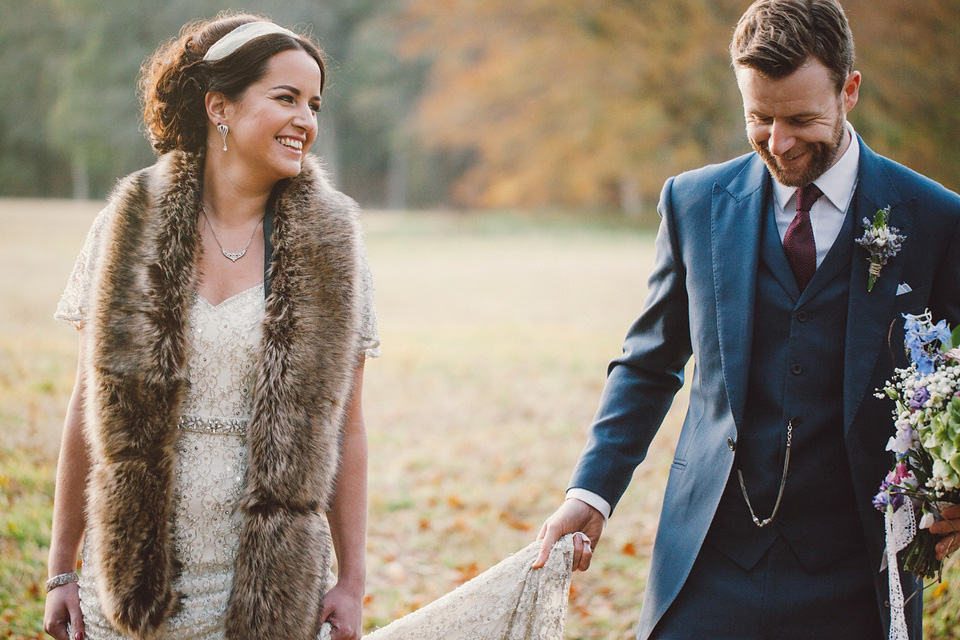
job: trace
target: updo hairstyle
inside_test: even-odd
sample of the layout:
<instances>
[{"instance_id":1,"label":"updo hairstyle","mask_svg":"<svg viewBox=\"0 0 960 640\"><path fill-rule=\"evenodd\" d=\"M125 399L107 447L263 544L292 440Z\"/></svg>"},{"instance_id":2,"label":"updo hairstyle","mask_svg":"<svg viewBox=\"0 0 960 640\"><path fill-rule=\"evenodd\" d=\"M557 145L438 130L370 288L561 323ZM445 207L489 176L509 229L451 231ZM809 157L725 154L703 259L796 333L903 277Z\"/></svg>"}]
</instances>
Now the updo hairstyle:
<instances>
[{"instance_id":1,"label":"updo hairstyle","mask_svg":"<svg viewBox=\"0 0 960 640\"><path fill-rule=\"evenodd\" d=\"M213 44L242 24L259 21L270 22L265 18L249 14L227 15L221 14L216 19L189 23L182 28L179 35L161 46L143 63L138 86L143 105L143 114L147 137L157 153L162 154L173 150L200 153L205 149L208 123L204 100L209 91L221 92L231 101L237 101L249 86L262 78L270 58L283 51L296 49L303 50L317 62L321 71L321 92L327 78L322 50L307 37L300 35L296 38L281 33L269 34L254 39L220 60L204 61L203 57Z\"/></svg>"}]
</instances>

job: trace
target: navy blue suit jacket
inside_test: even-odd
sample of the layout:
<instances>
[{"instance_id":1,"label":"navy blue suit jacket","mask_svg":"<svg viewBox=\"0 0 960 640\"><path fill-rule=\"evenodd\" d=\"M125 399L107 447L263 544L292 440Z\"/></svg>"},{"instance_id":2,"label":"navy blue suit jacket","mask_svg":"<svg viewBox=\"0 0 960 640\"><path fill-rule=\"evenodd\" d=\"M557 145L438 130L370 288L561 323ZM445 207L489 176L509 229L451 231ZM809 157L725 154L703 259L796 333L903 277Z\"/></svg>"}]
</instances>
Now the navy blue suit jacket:
<instances>
[{"instance_id":1,"label":"navy blue suit jacket","mask_svg":"<svg viewBox=\"0 0 960 640\"><path fill-rule=\"evenodd\" d=\"M645 639L679 592L702 545L731 472L734 456L727 439L735 439L743 417L754 317L754 297L763 216L772 196L772 180L761 158L752 153L723 164L710 166L667 180L657 209L662 219L656 242L656 261L643 311L627 333L622 356L611 363L600 406L570 485L595 492L615 507L683 382L684 368L691 355L695 362L689 403L669 477L637 637ZM955 327L960 319L960 197L936 183L870 151L858 137L861 154L857 186L851 208L857 222L890 205L890 223L907 236L902 249L883 269L872 292L867 292L869 262L865 249L854 246L845 344L843 398L845 443L872 566L879 567L884 546L882 516L870 503L893 459L884 447L894 430L890 403L872 396L897 366L904 366L902 313L931 310L935 319L945 318ZM886 575L877 573L878 602L886 600ZM909 293L896 295L900 282L912 288Z\"/></svg>"}]
</instances>

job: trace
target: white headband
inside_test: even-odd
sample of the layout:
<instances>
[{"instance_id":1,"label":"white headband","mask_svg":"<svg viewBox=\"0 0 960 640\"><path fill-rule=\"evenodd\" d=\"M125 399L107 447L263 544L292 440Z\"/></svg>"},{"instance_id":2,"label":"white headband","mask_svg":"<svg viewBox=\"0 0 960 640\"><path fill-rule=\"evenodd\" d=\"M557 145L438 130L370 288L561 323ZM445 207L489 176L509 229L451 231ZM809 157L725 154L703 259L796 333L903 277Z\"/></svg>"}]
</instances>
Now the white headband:
<instances>
[{"instance_id":1,"label":"white headband","mask_svg":"<svg viewBox=\"0 0 960 640\"><path fill-rule=\"evenodd\" d=\"M299 40L299 36L287 29L270 22L261 22L244 23L228 33L212 45L203 57L203 61L218 61L228 56L247 43L254 39L271 34L285 34Z\"/></svg>"}]
</instances>

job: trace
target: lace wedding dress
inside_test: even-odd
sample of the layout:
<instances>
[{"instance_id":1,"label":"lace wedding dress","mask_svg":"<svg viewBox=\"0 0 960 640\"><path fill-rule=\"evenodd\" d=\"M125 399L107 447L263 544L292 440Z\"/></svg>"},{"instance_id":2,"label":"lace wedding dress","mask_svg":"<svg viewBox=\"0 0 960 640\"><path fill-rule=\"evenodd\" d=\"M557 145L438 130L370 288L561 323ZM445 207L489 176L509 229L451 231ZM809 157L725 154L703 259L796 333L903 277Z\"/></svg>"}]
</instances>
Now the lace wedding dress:
<instances>
[{"instance_id":1,"label":"lace wedding dress","mask_svg":"<svg viewBox=\"0 0 960 640\"><path fill-rule=\"evenodd\" d=\"M173 588L184 595L182 610L167 621L159 638L183 640L217 640L223 638L224 617L230 593L234 565L242 522L235 508L242 497L247 463L245 433L252 411L251 388L255 377L254 363L261 336L264 307L264 289L261 283L214 306L195 292L189 313L187 365L190 384L178 423L177 458L174 483L172 532L176 555L184 566ZM54 317L80 327L87 311L92 276L112 209L108 207L95 219ZM96 640L123 640L102 614L91 565L85 563L80 582L80 594L87 639ZM368 269L364 269L361 334L361 349L367 358L380 355L372 287Z\"/></svg>"},{"instance_id":2,"label":"lace wedding dress","mask_svg":"<svg viewBox=\"0 0 960 640\"><path fill-rule=\"evenodd\" d=\"M251 414L251 385L254 378L254 362L261 335L264 293L262 283L215 305L195 293L189 316L188 367L190 386L178 423L177 462L174 485L174 546L183 567L173 587L185 596L182 609L167 621L157 640L221 640L241 525L235 506L242 497L246 464L245 430ZM474 640L527 638L541 640L562 638L572 557L572 543L566 539L553 552L547 566L534 572L529 567L537 553L535 544L441 599L369 636L373 640L469 639ZM112 208L104 209L93 224L54 317L79 327L83 322L92 275ZM86 565L79 582L86 637L92 640L126 640L102 616L91 565ZM367 358L380 356L372 283L368 268L364 269L361 350Z\"/></svg>"},{"instance_id":3,"label":"lace wedding dress","mask_svg":"<svg viewBox=\"0 0 960 640\"><path fill-rule=\"evenodd\" d=\"M366 636L363 640L559 640L563 639L572 568L573 545L571 536L564 536L554 547L545 566L539 569L532 569L531 565L539 553L540 543L534 543L450 593L414 612ZM329 630L325 624L320 640L329 640Z\"/></svg>"}]
</instances>

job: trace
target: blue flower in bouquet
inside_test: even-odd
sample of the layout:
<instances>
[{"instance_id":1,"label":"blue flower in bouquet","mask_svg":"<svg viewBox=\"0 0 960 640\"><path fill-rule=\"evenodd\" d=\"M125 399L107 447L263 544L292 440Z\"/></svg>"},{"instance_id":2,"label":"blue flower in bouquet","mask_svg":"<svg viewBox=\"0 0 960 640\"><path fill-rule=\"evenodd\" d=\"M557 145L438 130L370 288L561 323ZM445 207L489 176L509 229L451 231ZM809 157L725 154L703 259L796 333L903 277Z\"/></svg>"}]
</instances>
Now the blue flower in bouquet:
<instances>
[{"instance_id":1,"label":"blue flower in bouquet","mask_svg":"<svg viewBox=\"0 0 960 640\"><path fill-rule=\"evenodd\" d=\"M929 312L919 315L903 314L906 332L905 343L910 355L911 360L916 364L918 372L923 375L932 374L938 364L944 360L945 356L939 347L943 345L949 345L951 340L951 332L945 320L941 320L933 325Z\"/></svg>"}]
</instances>

